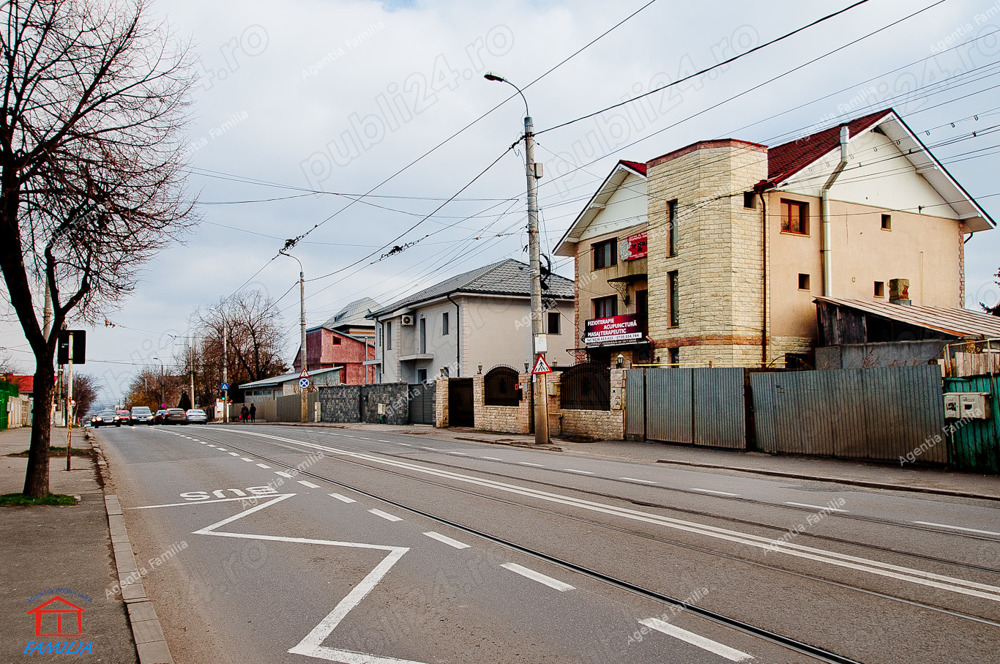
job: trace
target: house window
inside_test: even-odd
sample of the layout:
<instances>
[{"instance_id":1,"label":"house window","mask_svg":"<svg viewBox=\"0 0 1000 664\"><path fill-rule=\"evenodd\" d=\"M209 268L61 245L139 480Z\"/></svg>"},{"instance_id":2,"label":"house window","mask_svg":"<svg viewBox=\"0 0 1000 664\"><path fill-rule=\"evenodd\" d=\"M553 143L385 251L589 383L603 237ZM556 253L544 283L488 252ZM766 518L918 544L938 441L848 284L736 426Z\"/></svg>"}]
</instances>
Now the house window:
<instances>
[{"instance_id":1,"label":"house window","mask_svg":"<svg viewBox=\"0 0 1000 664\"><path fill-rule=\"evenodd\" d=\"M679 367L679 348L676 347L668 349L668 364L671 368L675 368Z\"/></svg>"},{"instance_id":2,"label":"house window","mask_svg":"<svg viewBox=\"0 0 1000 664\"><path fill-rule=\"evenodd\" d=\"M884 282L880 281L874 281L874 298L884 298L885 294L885 287Z\"/></svg>"},{"instance_id":3,"label":"house window","mask_svg":"<svg viewBox=\"0 0 1000 664\"><path fill-rule=\"evenodd\" d=\"M553 335L561 334L560 329L560 316L559 312L548 312L547 317L547 333Z\"/></svg>"},{"instance_id":4,"label":"house window","mask_svg":"<svg viewBox=\"0 0 1000 664\"><path fill-rule=\"evenodd\" d=\"M392 350L392 327L391 322L386 322L384 330L385 346L387 350Z\"/></svg>"},{"instance_id":5,"label":"house window","mask_svg":"<svg viewBox=\"0 0 1000 664\"><path fill-rule=\"evenodd\" d=\"M809 291L810 289L810 275L799 273L798 276L798 290Z\"/></svg>"},{"instance_id":6,"label":"house window","mask_svg":"<svg viewBox=\"0 0 1000 664\"><path fill-rule=\"evenodd\" d=\"M617 261L617 252L616 248L617 242L617 238L593 244L593 262L595 270L610 267L616 265Z\"/></svg>"},{"instance_id":7,"label":"house window","mask_svg":"<svg viewBox=\"0 0 1000 664\"><path fill-rule=\"evenodd\" d=\"M781 232L805 235L809 234L808 223L808 203L782 199L781 204L782 217L781 218Z\"/></svg>"},{"instance_id":8,"label":"house window","mask_svg":"<svg viewBox=\"0 0 1000 664\"><path fill-rule=\"evenodd\" d=\"M756 195L754 191L743 192L743 204L744 208L753 209L756 207Z\"/></svg>"},{"instance_id":9,"label":"house window","mask_svg":"<svg viewBox=\"0 0 1000 664\"><path fill-rule=\"evenodd\" d=\"M416 378L418 383L427 383L427 369L418 369L416 373Z\"/></svg>"},{"instance_id":10,"label":"house window","mask_svg":"<svg viewBox=\"0 0 1000 664\"><path fill-rule=\"evenodd\" d=\"M891 215L887 214L881 214L881 230L891 230Z\"/></svg>"},{"instance_id":11,"label":"house window","mask_svg":"<svg viewBox=\"0 0 1000 664\"><path fill-rule=\"evenodd\" d=\"M419 321L419 353L424 354L427 352L426 323L426 318L421 317Z\"/></svg>"},{"instance_id":12,"label":"house window","mask_svg":"<svg viewBox=\"0 0 1000 664\"><path fill-rule=\"evenodd\" d=\"M446 336L449 335L449 315L447 311L442 314L442 336Z\"/></svg>"},{"instance_id":13,"label":"house window","mask_svg":"<svg viewBox=\"0 0 1000 664\"><path fill-rule=\"evenodd\" d=\"M677 327L679 324L679 296L678 275L678 271L672 271L667 274L669 321L669 327Z\"/></svg>"},{"instance_id":14,"label":"house window","mask_svg":"<svg viewBox=\"0 0 1000 664\"><path fill-rule=\"evenodd\" d=\"M334 337L332 340L332 344L335 345L341 345L341 339L338 337Z\"/></svg>"},{"instance_id":15,"label":"house window","mask_svg":"<svg viewBox=\"0 0 1000 664\"><path fill-rule=\"evenodd\" d=\"M645 319L648 315L648 290L638 290L635 292L636 310L636 314Z\"/></svg>"},{"instance_id":16,"label":"house window","mask_svg":"<svg viewBox=\"0 0 1000 664\"><path fill-rule=\"evenodd\" d=\"M594 315L595 319L611 317L617 315L617 296L610 296L606 297L593 299Z\"/></svg>"},{"instance_id":17,"label":"house window","mask_svg":"<svg viewBox=\"0 0 1000 664\"><path fill-rule=\"evenodd\" d=\"M667 202L667 222L666 226L667 244L667 256L670 257L676 256L677 214L677 199Z\"/></svg>"}]
</instances>

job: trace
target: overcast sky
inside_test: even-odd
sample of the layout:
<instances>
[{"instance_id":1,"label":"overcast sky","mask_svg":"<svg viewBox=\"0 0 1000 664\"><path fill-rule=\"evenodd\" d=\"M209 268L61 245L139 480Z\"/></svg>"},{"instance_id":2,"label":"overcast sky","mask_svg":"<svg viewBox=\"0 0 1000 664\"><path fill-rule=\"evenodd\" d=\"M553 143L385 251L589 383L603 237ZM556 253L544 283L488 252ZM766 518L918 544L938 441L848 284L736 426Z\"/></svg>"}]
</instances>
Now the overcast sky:
<instances>
[{"instance_id":1,"label":"overcast sky","mask_svg":"<svg viewBox=\"0 0 1000 664\"><path fill-rule=\"evenodd\" d=\"M181 38L190 39L202 78L193 96L190 189L199 196L202 221L180 244L169 244L146 266L139 288L106 317L116 325L89 331L87 372L99 379L105 400L122 394L135 370L180 351L194 309L208 307L247 283L280 300L290 360L297 346L298 263L276 255L285 240L317 226L292 252L305 266L308 325L319 325L352 299L368 295L385 304L446 277L508 256L526 261L523 153L507 150L521 135L524 104L511 87L483 80L485 71L495 71L523 87L539 135L536 156L545 169L539 192L543 224L543 252L550 250L618 159L645 161L697 140L732 137L771 145L891 105L992 217L1000 220L998 134L983 131L1000 123L1000 94L996 89L1000 48L1000 0L875 0L689 83L597 117L545 131L741 53L854 2L656 1L601 38L602 34L647 4L642 0L613 3L586 0L517 2L285 0L156 0L150 8ZM992 276L1000 264L1000 230L974 236L967 246L967 307L998 299ZM25 373L33 373L34 361L10 311L0 319L0 344ZM420 242L373 264L388 243L453 196L498 158L498 162L449 204L392 245ZM926 6L931 9L865 39L868 34ZM400 174L396 173L466 126L465 130ZM559 271L572 278L572 263L558 258ZM391 177L362 202L351 201ZM807 62L859 39L832 55Z\"/></svg>"}]
</instances>

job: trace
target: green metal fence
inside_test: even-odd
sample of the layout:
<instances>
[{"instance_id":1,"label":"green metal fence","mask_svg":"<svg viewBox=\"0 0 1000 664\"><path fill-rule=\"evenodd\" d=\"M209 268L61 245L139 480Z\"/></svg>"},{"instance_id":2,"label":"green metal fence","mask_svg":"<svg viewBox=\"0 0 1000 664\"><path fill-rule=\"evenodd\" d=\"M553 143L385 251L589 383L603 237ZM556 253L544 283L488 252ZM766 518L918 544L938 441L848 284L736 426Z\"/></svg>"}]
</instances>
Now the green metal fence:
<instances>
[{"instance_id":1,"label":"green metal fence","mask_svg":"<svg viewBox=\"0 0 1000 664\"><path fill-rule=\"evenodd\" d=\"M0 431L8 429L8 400L19 396L19 387L5 381L0 381Z\"/></svg>"},{"instance_id":2,"label":"green metal fence","mask_svg":"<svg viewBox=\"0 0 1000 664\"><path fill-rule=\"evenodd\" d=\"M948 420L949 425L956 425L950 435L949 460L951 466L959 469L994 474L1000 473L1000 415L997 397L1000 392L1000 376L980 376L968 378L944 378L945 392L976 392L989 393L989 407L991 412L990 419Z\"/></svg>"}]
</instances>

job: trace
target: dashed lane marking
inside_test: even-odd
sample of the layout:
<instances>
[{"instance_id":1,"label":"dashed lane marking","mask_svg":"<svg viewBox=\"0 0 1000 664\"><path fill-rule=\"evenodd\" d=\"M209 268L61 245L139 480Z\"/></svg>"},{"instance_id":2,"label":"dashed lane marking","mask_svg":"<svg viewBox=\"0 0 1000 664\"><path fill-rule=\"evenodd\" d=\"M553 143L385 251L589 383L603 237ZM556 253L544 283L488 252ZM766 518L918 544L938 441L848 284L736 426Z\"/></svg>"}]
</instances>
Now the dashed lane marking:
<instances>
[{"instance_id":1,"label":"dashed lane marking","mask_svg":"<svg viewBox=\"0 0 1000 664\"><path fill-rule=\"evenodd\" d=\"M342 502L347 503L355 503L355 500L346 496L336 493L331 493L328 495Z\"/></svg>"},{"instance_id":2,"label":"dashed lane marking","mask_svg":"<svg viewBox=\"0 0 1000 664\"><path fill-rule=\"evenodd\" d=\"M228 452L229 455L238 457L240 456L239 453L233 452Z\"/></svg>"},{"instance_id":3,"label":"dashed lane marking","mask_svg":"<svg viewBox=\"0 0 1000 664\"><path fill-rule=\"evenodd\" d=\"M792 506L802 507L824 511L840 512L845 513L849 511L847 510L826 506L819 506L808 504L787 501L783 504L787 505Z\"/></svg>"},{"instance_id":4,"label":"dashed lane marking","mask_svg":"<svg viewBox=\"0 0 1000 664\"><path fill-rule=\"evenodd\" d=\"M320 486L311 482L303 480L299 480L298 483L309 488L317 489L321 487Z\"/></svg>"},{"instance_id":5,"label":"dashed lane marking","mask_svg":"<svg viewBox=\"0 0 1000 664\"><path fill-rule=\"evenodd\" d=\"M424 535L457 549L463 549L468 548L471 546L464 543L432 531L423 533Z\"/></svg>"},{"instance_id":6,"label":"dashed lane marking","mask_svg":"<svg viewBox=\"0 0 1000 664\"><path fill-rule=\"evenodd\" d=\"M255 465L258 467L265 469L270 469L271 467L266 464L262 463L256 463Z\"/></svg>"},{"instance_id":7,"label":"dashed lane marking","mask_svg":"<svg viewBox=\"0 0 1000 664\"><path fill-rule=\"evenodd\" d=\"M915 521L912 523L923 525L938 527L957 530L1000 537L1000 532L989 531L955 526L930 522L919 521Z\"/></svg>"},{"instance_id":8,"label":"dashed lane marking","mask_svg":"<svg viewBox=\"0 0 1000 664\"><path fill-rule=\"evenodd\" d=\"M575 587L515 563L504 563L501 567L559 591L562 592L575 589Z\"/></svg>"},{"instance_id":9,"label":"dashed lane marking","mask_svg":"<svg viewBox=\"0 0 1000 664\"><path fill-rule=\"evenodd\" d=\"M403 519L399 517L382 511L377 509L371 509L367 511L374 515L392 522L402 521Z\"/></svg>"},{"instance_id":10,"label":"dashed lane marking","mask_svg":"<svg viewBox=\"0 0 1000 664\"><path fill-rule=\"evenodd\" d=\"M520 465L530 466L533 467L544 468L545 466L544 465L530 462L516 462Z\"/></svg>"},{"instance_id":11,"label":"dashed lane marking","mask_svg":"<svg viewBox=\"0 0 1000 664\"><path fill-rule=\"evenodd\" d=\"M575 469L567 468L563 471L579 474L586 475L593 475L596 473L589 471L579 470Z\"/></svg>"},{"instance_id":12,"label":"dashed lane marking","mask_svg":"<svg viewBox=\"0 0 1000 664\"><path fill-rule=\"evenodd\" d=\"M637 621L645 626L715 654L729 661L738 662L753 660L753 656L671 624L656 618L649 618Z\"/></svg>"},{"instance_id":13,"label":"dashed lane marking","mask_svg":"<svg viewBox=\"0 0 1000 664\"><path fill-rule=\"evenodd\" d=\"M246 462L251 462L252 464L253 460L252 459L245 457L241 457L242 460Z\"/></svg>"},{"instance_id":14,"label":"dashed lane marking","mask_svg":"<svg viewBox=\"0 0 1000 664\"><path fill-rule=\"evenodd\" d=\"M292 479L293 475L287 473L282 471L275 471L275 475L276 474L284 478Z\"/></svg>"},{"instance_id":15,"label":"dashed lane marking","mask_svg":"<svg viewBox=\"0 0 1000 664\"><path fill-rule=\"evenodd\" d=\"M635 478L627 477L621 477L618 479L626 481L639 483L653 485L657 484L657 482L653 481Z\"/></svg>"},{"instance_id":16,"label":"dashed lane marking","mask_svg":"<svg viewBox=\"0 0 1000 664\"><path fill-rule=\"evenodd\" d=\"M481 458L487 460L499 461L503 461L503 459L495 457L489 456L483 456L479 458Z\"/></svg>"},{"instance_id":17,"label":"dashed lane marking","mask_svg":"<svg viewBox=\"0 0 1000 664\"><path fill-rule=\"evenodd\" d=\"M728 492L713 490L704 489L698 488L692 488L689 490L693 491L710 494L716 495L720 495L734 497L739 497L739 494Z\"/></svg>"}]
</instances>

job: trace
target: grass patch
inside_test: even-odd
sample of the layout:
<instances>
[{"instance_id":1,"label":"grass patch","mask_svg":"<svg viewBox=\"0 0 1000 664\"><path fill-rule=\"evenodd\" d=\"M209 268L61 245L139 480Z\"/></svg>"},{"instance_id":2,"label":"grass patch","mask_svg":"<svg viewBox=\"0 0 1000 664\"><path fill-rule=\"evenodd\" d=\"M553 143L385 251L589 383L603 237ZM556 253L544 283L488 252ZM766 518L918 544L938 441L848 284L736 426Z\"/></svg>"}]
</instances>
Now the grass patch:
<instances>
[{"instance_id":1,"label":"grass patch","mask_svg":"<svg viewBox=\"0 0 1000 664\"><path fill-rule=\"evenodd\" d=\"M49 454L50 458L66 457L66 447L51 446ZM75 457L91 457L92 453L92 449L82 449L74 447L71 454ZM14 453L7 455L13 457L29 457L29 450L25 450L19 453Z\"/></svg>"},{"instance_id":2,"label":"grass patch","mask_svg":"<svg viewBox=\"0 0 1000 664\"><path fill-rule=\"evenodd\" d=\"M49 494L43 498L33 498L20 493L0 495L0 507L15 506L44 505L69 506L76 505L77 501L73 496L57 494Z\"/></svg>"}]
</instances>

